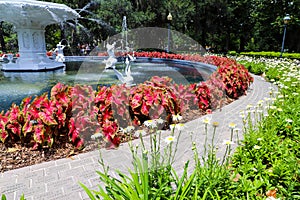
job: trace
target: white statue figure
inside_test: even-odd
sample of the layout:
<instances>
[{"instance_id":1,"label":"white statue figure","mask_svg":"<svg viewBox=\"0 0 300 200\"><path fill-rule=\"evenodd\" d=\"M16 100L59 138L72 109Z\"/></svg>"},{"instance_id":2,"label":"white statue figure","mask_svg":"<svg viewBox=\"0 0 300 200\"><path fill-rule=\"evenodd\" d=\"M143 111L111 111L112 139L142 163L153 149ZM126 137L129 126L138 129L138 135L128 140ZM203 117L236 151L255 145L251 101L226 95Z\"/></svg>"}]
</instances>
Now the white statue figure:
<instances>
[{"instance_id":1,"label":"white statue figure","mask_svg":"<svg viewBox=\"0 0 300 200\"><path fill-rule=\"evenodd\" d=\"M57 45L57 47L54 51L57 55L56 54L55 60L59 62L64 62L65 60L64 53L63 55L63 50L65 47L65 45L62 45L60 41Z\"/></svg>"},{"instance_id":2,"label":"white statue figure","mask_svg":"<svg viewBox=\"0 0 300 200\"><path fill-rule=\"evenodd\" d=\"M110 45L111 44L107 43L106 48L107 48L107 52L109 57L102 62L105 63L106 67L105 65L105 69L111 69L115 68L115 64L117 63L117 59L115 58L114 51L116 43L114 41L114 43Z\"/></svg>"},{"instance_id":3,"label":"white statue figure","mask_svg":"<svg viewBox=\"0 0 300 200\"><path fill-rule=\"evenodd\" d=\"M130 66L131 68L130 63L128 56L127 58L126 56L126 60L125 62L126 66L125 71L125 76L114 67L113 69L118 78L122 83L127 83L125 84L129 86L132 85L133 81L133 76L132 78L131 73Z\"/></svg>"}]
</instances>

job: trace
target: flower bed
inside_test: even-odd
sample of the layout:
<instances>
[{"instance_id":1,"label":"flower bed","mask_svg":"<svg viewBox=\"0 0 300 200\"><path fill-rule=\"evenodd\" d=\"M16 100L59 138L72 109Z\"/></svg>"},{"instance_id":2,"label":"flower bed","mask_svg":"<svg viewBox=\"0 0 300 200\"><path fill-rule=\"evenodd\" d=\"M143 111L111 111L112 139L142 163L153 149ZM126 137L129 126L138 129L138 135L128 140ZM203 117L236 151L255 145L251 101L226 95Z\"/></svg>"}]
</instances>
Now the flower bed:
<instances>
[{"instance_id":1,"label":"flower bed","mask_svg":"<svg viewBox=\"0 0 300 200\"><path fill-rule=\"evenodd\" d=\"M100 86L97 91L93 90L91 86L83 86L77 85L73 86L69 86L58 83L51 90L49 95L46 93L33 99L30 97L24 99L20 105L13 104L7 112L0 112L0 140L5 144L9 146L15 143L20 143L23 145L32 147L34 149L46 146L50 147L58 141L70 141L78 150L84 146L84 141L90 139L92 135L102 133L109 146L118 146L120 142L119 128L131 125L140 126L145 120L160 118L164 120L164 126L167 127L172 123L172 116L186 112L196 107L204 112L217 108L221 101L220 97L225 95L230 98L236 98L245 94L253 79L244 67L231 59L214 56L201 57L198 55L181 55L153 52L150 53L142 52L135 55L138 56L146 56L163 58L191 60L211 64L218 66L217 71L205 82L184 86L173 83L171 79L167 77L154 77L150 80L130 88L124 85Z\"/></svg>"}]
</instances>

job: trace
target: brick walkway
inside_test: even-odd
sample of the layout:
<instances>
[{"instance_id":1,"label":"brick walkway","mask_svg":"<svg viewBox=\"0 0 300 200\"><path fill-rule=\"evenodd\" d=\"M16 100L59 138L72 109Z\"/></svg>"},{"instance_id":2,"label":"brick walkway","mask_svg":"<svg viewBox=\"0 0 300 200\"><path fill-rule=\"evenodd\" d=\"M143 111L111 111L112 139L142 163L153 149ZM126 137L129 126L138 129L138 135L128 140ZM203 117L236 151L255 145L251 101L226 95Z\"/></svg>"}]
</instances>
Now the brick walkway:
<instances>
[{"instance_id":1,"label":"brick walkway","mask_svg":"<svg viewBox=\"0 0 300 200\"><path fill-rule=\"evenodd\" d=\"M72 159L68 158L47 162L24 168L13 170L0 174L0 194L6 194L8 200L19 199L22 193L27 200L40 200L45 199L49 200L53 199L57 200L70 199L76 200L89 199L83 190L78 184L79 180L91 189L96 189L99 183L99 179L95 171L97 170L102 171L98 162L99 158L99 150L74 156ZM248 104L256 105L259 100L269 96L269 87L274 87L259 76L254 76L254 82L251 86L248 94L212 114L212 121L219 122L215 138L216 144L220 147L217 155L222 158L225 148L221 144L224 139L230 139L230 131L227 125L231 122L237 123L237 127L242 128L242 121L239 115L240 111L245 110ZM184 163L188 160L193 160L193 154L191 150L191 137L189 132L193 131L193 141L195 141L200 152L203 152L203 147L205 135L203 122L201 118L189 122L185 124L187 128L181 134L177 152L175 159L174 168L180 172ZM123 172L127 172L128 167L131 165L131 154L129 150L128 144L122 144L118 150L101 150L104 162L109 165L113 173L116 168ZM140 140L134 140L133 145L138 144ZM164 131L163 137L169 133ZM208 140L209 142L212 134L209 134ZM211 128L207 131L211 133Z\"/></svg>"}]
</instances>

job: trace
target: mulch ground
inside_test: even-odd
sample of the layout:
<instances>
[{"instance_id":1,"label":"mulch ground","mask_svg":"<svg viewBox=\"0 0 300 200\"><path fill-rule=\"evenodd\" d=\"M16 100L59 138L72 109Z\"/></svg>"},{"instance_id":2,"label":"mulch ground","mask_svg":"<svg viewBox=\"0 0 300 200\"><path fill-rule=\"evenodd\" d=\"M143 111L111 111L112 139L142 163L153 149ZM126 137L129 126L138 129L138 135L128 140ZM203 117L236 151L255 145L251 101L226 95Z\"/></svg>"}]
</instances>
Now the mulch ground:
<instances>
[{"instance_id":1,"label":"mulch ground","mask_svg":"<svg viewBox=\"0 0 300 200\"><path fill-rule=\"evenodd\" d=\"M20 144L16 144L13 146L8 147L1 143L0 144L0 172L3 172L24 167L29 166L48 161L64 158L70 157L74 155L91 151L96 150L105 146L105 144L102 144L96 141L90 141L85 144L85 148L81 150L75 150L73 145L69 143L62 142L61 144L55 144L50 148L42 148L37 150L33 150ZM194 110L183 114L183 119L182 123L196 119L205 114L199 110ZM229 104L233 100L229 99L224 105ZM122 142L127 142L125 138Z\"/></svg>"}]
</instances>

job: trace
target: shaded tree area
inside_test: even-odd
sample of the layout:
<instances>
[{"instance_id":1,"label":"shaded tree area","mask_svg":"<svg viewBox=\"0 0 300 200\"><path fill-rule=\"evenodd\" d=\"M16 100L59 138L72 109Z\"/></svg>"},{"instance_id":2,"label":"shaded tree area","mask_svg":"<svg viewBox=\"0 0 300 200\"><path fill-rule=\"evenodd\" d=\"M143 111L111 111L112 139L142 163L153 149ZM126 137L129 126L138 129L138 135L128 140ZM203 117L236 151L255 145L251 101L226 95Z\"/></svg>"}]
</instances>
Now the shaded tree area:
<instances>
[{"instance_id":1,"label":"shaded tree area","mask_svg":"<svg viewBox=\"0 0 300 200\"><path fill-rule=\"evenodd\" d=\"M203 47L208 46L213 48L218 52L225 52L229 50L244 51L280 51L283 33L283 18L286 14L290 14L291 20L287 28L285 47L290 52L300 52L300 0L196 0L86 0L51 0L51 2L64 3L77 11L82 17L76 21L68 21L62 24L51 25L46 28L46 41L49 49L63 39L65 39L75 46L83 43L96 44L107 39L108 37L121 32L123 15L127 17L127 24L129 29L145 27L155 27L168 28L167 14L171 13L173 17L171 24L171 28L189 36L201 44ZM7 36L3 37L3 33L8 34L11 30L7 30L9 26L0 27L0 42L4 41Z\"/></svg>"}]
</instances>

